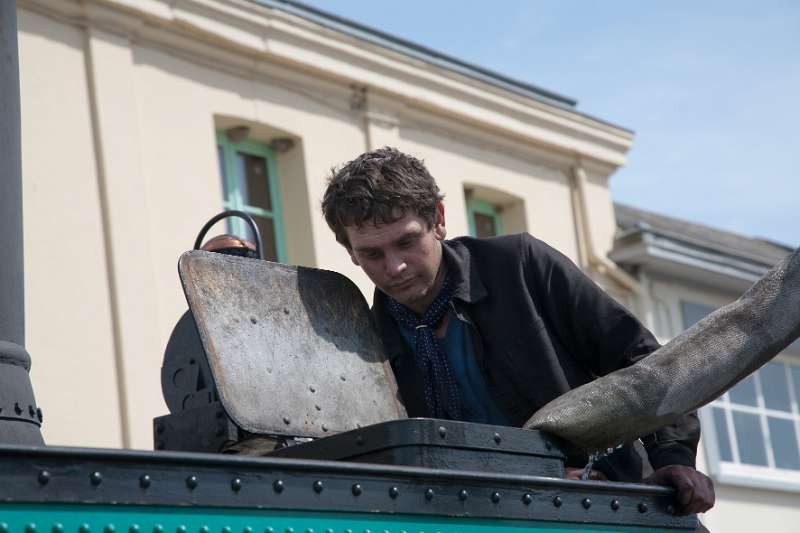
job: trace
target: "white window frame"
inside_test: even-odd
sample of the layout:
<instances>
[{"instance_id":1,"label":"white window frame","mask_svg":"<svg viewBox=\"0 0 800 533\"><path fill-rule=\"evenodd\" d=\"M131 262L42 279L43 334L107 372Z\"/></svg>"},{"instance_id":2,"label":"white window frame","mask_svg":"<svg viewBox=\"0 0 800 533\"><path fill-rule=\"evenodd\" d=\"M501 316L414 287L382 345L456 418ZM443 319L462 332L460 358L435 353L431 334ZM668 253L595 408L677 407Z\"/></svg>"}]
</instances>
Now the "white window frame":
<instances>
[{"instance_id":1,"label":"white window frame","mask_svg":"<svg viewBox=\"0 0 800 533\"><path fill-rule=\"evenodd\" d=\"M795 421L795 436L800 444L800 407L797 396L800 392L795 390L793 385L788 386L792 411L790 415L786 412L768 409L765 405L759 378L755 382L756 387L757 407L729 403L727 395L700 409L699 414L703 430L703 440L709 470L712 477L722 483L754 488L800 492L800 470L781 469L774 466L774 459L768 427L764 416L760 416L761 427L767 458L768 466L759 466L743 464L736 462L738 455L737 443L731 418L733 410L760 415L766 415ZM723 461L720 456L718 438L712 412L714 406L724 407L726 414L731 450L735 462ZM792 346L772 361L800 368L800 356Z\"/></svg>"},{"instance_id":2,"label":"white window frame","mask_svg":"<svg viewBox=\"0 0 800 533\"><path fill-rule=\"evenodd\" d=\"M697 411L702 425L702 446L709 475L718 483L726 485L800 493L800 471L748 465L729 462L721 460L712 410L715 401ZM737 295L701 286L692 287L665 277L655 276L648 283L654 308L657 339L663 344L682 332L683 318L681 302L691 302L717 308L736 299ZM800 340L782 352L774 361L789 364L800 365ZM800 408L800 398L789 396L793 402L793 413ZM759 384L757 391L759 405L764 406ZM768 458L773 453L769 447ZM735 440L735 434L731 433L730 437ZM796 396L800 391L793 391Z\"/></svg>"}]
</instances>

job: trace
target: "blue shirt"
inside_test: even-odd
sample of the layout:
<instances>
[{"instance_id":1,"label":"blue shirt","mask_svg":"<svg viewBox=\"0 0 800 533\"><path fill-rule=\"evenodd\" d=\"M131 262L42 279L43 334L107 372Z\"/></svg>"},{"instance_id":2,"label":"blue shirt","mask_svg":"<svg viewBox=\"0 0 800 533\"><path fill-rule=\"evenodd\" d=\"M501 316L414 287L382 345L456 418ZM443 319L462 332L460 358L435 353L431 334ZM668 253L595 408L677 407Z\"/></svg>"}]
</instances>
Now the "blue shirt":
<instances>
[{"instance_id":1,"label":"blue shirt","mask_svg":"<svg viewBox=\"0 0 800 533\"><path fill-rule=\"evenodd\" d=\"M448 359L453 376L458 385L462 404L462 411L463 421L495 425L510 425L508 418L500 409L490 394L484 378L479 368L468 326L451 313L448 322L444 338L436 338ZM416 353L414 330L400 325L400 331L405 341L414 353Z\"/></svg>"}]
</instances>

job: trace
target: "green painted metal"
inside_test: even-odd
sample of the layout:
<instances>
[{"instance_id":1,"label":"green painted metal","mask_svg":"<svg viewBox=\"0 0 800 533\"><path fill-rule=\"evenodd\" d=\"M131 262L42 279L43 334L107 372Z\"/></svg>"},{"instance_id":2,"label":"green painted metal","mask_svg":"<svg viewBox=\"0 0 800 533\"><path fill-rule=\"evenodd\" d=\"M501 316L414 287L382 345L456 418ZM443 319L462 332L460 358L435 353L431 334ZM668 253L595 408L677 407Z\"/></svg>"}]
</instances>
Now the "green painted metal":
<instances>
[{"instance_id":1,"label":"green painted metal","mask_svg":"<svg viewBox=\"0 0 800 533\"><path fill-rule=\"evenodd\" d=\"M478 199L472 198L467 201L468 221L468 227L469 235L473 236L477 236L474 215L478 213L491 217L494 222L497 234L500 235L504 234L501 215L497 206L488 202Z\"/></svg>"},{"instance_id":2,"label":"green painted metal","mask_svg":"<svg viewBox=\"0 0 800 533\"><path fill-rule=\"evenodd\" d=\"M244 509L214 509L210 508L67 504L0 504L0 533L437 533L511 533L525 530L541 533L651 533L677 530L528 521L514 521L465 518L442 518L423 516L368 513L331 513Z\"/></svg>"},{"instance_id":3,"label":"green painted metal","mask_svg":"<svg viewBox=\"0 0 800 533\"><path fill-rule=\"evenodd\" d=\"M222 155L223 160L220 165L224 189L224 208L240 210L250 214L272 219L275 229L275 239L278 262L286 262L287 259L282 205L278 180L276 160L273 150L265 143L250 139L246 139L238 143L232 143L221 129L216 134L217 143ZM268 186L272 203L271 210L245 204L243 200L244 195L240 188L240 181L237 176L236 159L236 152L265 158L267 164ZM237 218L230 218L229 223L230 231L238 235L244 235L245 222Z\"/></svg>"}]
</instances>

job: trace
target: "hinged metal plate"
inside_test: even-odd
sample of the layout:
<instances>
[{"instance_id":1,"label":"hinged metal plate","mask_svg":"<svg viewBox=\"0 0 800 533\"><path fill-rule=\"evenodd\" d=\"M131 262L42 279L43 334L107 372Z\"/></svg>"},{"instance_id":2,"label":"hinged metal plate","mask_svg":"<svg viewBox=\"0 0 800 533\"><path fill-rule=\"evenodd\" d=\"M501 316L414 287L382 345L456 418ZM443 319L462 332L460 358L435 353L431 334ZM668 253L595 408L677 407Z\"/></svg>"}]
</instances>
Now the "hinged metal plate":
<instances>
[{"instance_id":1,"label":"hinged metal plate","mask_svg":"<svg viewBox=\"0 0 800 533\"><path fill-rule=\"evenodd\" d=\"M404 409L396 399L397 389L390 366L382 354L382 345L372 325L367 304L357 287L345 277L334 272L200 251L188 251L179 259L179 274L225 410L238 425L252 433L320 437L376 423L406 417Z\"/></svg>"}]
</instances>

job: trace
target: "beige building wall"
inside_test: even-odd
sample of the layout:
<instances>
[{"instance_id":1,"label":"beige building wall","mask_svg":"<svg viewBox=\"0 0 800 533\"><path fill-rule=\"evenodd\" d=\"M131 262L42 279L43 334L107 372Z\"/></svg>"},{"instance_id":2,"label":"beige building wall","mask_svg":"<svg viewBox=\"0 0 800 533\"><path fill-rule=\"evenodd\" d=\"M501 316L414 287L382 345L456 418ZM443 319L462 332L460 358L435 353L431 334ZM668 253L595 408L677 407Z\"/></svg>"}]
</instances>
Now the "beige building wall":
<instances>
[{"instance_id":1,"label":"beige building wall","mask_svg":"<svg viewBox=\"0 0 800 533\"><path fill-rule=\"evenodd\" d=\"M118 1L20 0L19 15L22 101L27 339L34 362L33 381L45 414L44 435L47 443L152 449L152 418L167 413L160 389L160 364L170 332L186 306L175 269L179 255L192 246L201 225L224 206L214 132L233 126L249 125L251 138L267 142L277 137L293 139L295 148L277 155L278 181L285 220L288 263L332 269L351 277L371 301L372 286L333 238L318 209L329 169L377 146L392 145L424 158L445 193L449 236L467 234L466 202L468 194L500 206L507 231L531 231L588 269L584 239L576 224L573 170L578 165L590 169L587 217L602 231L595 247L610 247L608 228L614 225L606 179L623 160L632 138L629 132L419 61L250 2L237 0L133 3ZM599 277L609 288L625 293L612 277Z\"/></svg>"}]
</instances>

